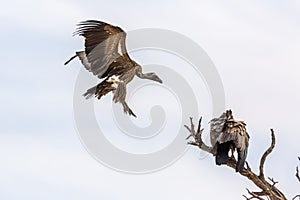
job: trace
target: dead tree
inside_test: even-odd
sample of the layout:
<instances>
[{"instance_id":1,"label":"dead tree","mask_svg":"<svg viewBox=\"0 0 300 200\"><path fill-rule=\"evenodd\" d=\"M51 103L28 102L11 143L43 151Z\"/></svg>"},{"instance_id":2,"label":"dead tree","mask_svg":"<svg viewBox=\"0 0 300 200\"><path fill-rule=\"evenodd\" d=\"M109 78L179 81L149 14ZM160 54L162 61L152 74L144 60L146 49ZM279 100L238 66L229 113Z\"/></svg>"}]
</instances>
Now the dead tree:
<instances>
[{"instance_id":1,"label":"dead tree","mask_svg":"<svg viewBox=\"0 0 300 200\"><path fill-rule=\"evenodd\" d=\"M271 178L266 179L264 172L264 166L267 156L271 153L275 146L275 135L273 129L271 129L271 137L272 141L270 147L265 151L260 160L259 170L259 174L255 174L251 169L249 164L246 161L246 167L244 167L240 174L245 177L252 181L261 191L255 192L251 191L247 189L247 191L250 197L243 195L247 200L252 199L256 199L263 200L267 198L271 200L285 200L287 199L283 193L275 186L278 182ZM197 131L196 130L192 118L190 118L190 123L191 123L190 127L186 125L185 126L190 133L189 139L191 136L195 141L189 141L188 144L196 146L202 150L214 155L213 147L206 145L202 139L202 133L204 129L201 128L201 123L202 117L201 117L198 124ZM236 163L235 159L231 159L226 165L232 169L236 169ZM297 170L297 175L299 178L299 174Z\"/></svg>"}]
</instances>

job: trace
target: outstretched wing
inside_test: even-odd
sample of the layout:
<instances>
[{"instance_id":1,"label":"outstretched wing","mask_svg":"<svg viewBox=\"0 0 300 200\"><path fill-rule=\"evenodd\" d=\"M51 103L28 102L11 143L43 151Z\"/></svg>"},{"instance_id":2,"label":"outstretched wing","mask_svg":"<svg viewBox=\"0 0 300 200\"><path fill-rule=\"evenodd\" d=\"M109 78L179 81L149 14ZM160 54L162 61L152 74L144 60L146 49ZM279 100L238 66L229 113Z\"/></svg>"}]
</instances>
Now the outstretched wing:
<instances>
[{"instance_id":1,"label":"outstretched wing","mask_svg":"<svg viewBox=\"0 0 300 200\"><path fill-rule=\"evenodd\" d=\"M104 22L93 20L88 20L78 24L78 28L74 33L74 35L79 35L85 37L85 51L76 52L85 68L92 73L100 78L104 78L107 74L106 71L111 71L114 66L118 66L125 63L130 60L129 56L128 56L125 44L126 34L120 27L115 26L108 24Z\"/></svg>"}]
</instances>

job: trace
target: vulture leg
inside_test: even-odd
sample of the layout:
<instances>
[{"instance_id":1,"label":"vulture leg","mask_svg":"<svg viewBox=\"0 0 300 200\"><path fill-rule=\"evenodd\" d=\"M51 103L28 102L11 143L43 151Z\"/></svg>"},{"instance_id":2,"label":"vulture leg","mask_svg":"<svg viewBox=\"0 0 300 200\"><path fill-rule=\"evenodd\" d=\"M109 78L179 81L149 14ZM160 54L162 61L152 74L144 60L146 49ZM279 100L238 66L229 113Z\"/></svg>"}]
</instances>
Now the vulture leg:
<instances>
[{"instance_id":1,"label":"vulture leg","mask_svg":"<svg viewBox=\"0 0 300 200\"><path fill-rule=\"evenodd\" d=\"M231 157L229 158L234 161L236 161L234 155L235 147L232 143L230 146Z\"/></svg>"},{"instance_id":2,"label":"vulture leg","mask_svg":"<svg viewBox=\"0 0 300 200\"><path fill-rule=\"evenodd\" d=\"M83 95L86 99L88 99L94 96L95 94L96 96L97 86L99 85L95 86L87 90Z\"/></svg>"},{"instance_id":3,"label":"vulture leg","mask_svg":"<svg viewBox=\"0 0 300 200\"><path fill-rule=\"evenodd\" d=\"M123 81L119 81L121 82L118 82L115 90L114 93L113 101L116 103L121 102L119 103L125 102L126 94L126 86L124 82Z\"/></svg>"},{"instance_id":4,"label":"vulture leg","mask_svg":"<svg viewBox=\"0 0 300 200\"><path fill-rule=\"evenodd\" d=\"M123 102L122 103L124 110L124 111L126 114L133 115L135 118L136 116L133 112L129 107L125 101Z\"/></svg>"},{"instance_id":5,"label":"vulture leg","mask_svg":"<svg viewBox=\"0 0 300 200\"><path fill-rule=\"evenodd\" d=\"M126 114L133 115L135 118L136 116L131 109L130 109L125 100L126 96L126 85L123 81L119 81L121 82L118 82L118 85L114 92L114 95L113 100L115 103L119 102L123 105L124 111Z\"/></svg>"}]
</instances>

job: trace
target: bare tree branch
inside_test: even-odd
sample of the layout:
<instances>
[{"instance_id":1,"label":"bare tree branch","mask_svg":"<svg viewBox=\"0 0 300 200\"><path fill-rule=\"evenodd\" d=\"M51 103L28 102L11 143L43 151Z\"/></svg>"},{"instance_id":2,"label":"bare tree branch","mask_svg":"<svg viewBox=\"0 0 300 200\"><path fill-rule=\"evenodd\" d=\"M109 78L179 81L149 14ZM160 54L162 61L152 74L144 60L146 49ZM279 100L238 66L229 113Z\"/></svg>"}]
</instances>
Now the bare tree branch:
<instances>
[{"instance_id":1,"label":"bare tree branch","mask_svg":"<svg viewBox=\"0 0 300 200\"><path fill-rule=\"evenodd\" d=\"M296 177L300 183L300 178L299 169L297 165L296 170ZM298 157L299 162L300 161L300 157Z\"/></svg>"},{"instance_id":2,"label":"bare tree branch","mask_svg":"<svg viewBox=\"0 0 300 200\"><path fill-rule=\"evenodd\" d=\"M299 182L300 182L300 178L299 169L297 165L296 170L296 177ZM296 200L294 199L299 198L299 200L300 200L300 195L296 195L292 200ZM299 162L300 161L300 157L298 157Z\"/></svg>"},{"instance_id":3,"label":"bare tree branch","mask_svg":"<svg viewBox=\"0 0 300 200\"><path fill-rule=\"evenodd\" d=\"M296 200L294 199L299 198L300 200L300 195L296 195L292 200Z\"/></svg>"},{"instance_id":4,"label":"bare tree branch","mask_svg":"<svg viewBox=\"0 0 300 200\"><path fill-rule=\"evenodd\" d=\"M273 186L279 182L277 181L276 181L272 178L268 177L268 179L272 182L272 186Z\"/></svg>"},{"instance_id":5,"label":"bare tree branch","mask_svg":"<svg viewBox=\"0 0 300 200\"><path fill-rule=\"evenodd\" d=\"M246 200L256 199L260 200L264 200L264 199L260 197L263 196L263 195L255 193L256 192L251 192L250 190L246 188L247 191L250 196L251 194L251 197L248 197L244 195L242 196L246 198Z\"/></svg>"},{"instance_id":6,"label":"bare tree branch","mask_svg":"<svg viewBox=\"0 0 300 200\"><path fill-rule=\"evenodd\" d=\"M259 178L263 181L265 182L264 172L263 170L265 161L267 157L273 150L275 146L275 135L273 129L271 129L271 136L272 140L271 145L265 152L262 157L260 161L259 170Z\"/></svg>"},{"instance_id":7,"label":"bare tree branch","mask_svg":"<svg viewBox=\"0 0 300 200\"><path fill-rule=\"evenodd\" d=\"M257 199L262 200L262 197L266 197L271 200L286 200L286 198L282 192L274 186L276 185L274 184L279 183L272 178L268 178L271 183L265 180L264 172L263 170L265 161L268 155L271 153L275 146L275 135L273 129L271 129L271 137L272 141L270 146L265 152L261 158L260 162L259 171L259 176L252 171L248 162L246 162L246 166L240 174L245 177L252 181L257 187L261 189L261 192L252 192L247 189L249 195L252 195L249 198L243 195L246 199ZM202 118L200 118L198 126L197 132L195 132L193 122L191 117L190 119L191 127L185 126L190 133L190 135L187 139L191 137L195 140L187 143L193 145L194 145L203 150L213 155L213 148L205 144L202 139L202 135L203 129L201 129L201 122ZM236 160L232 160L226 164L231 168L236 169Z\"/></svg>"},{"instance_id":8,"label":"bare tree branch","mask_svg":"<svg viewBox=\"0 0 300 200\"><path fill-rule=\"evenodd\" d=\"M201 149L209 153L212 153L212 147L210 147L203 142L202 137L202 133L204 129L201 129L201 126L202 116L199 120L197 132L195 132L194 125L192 117L190 117L191 128L189 128L186 124L185 127L190 133L190 135L185 139L190 139L188 138L193 137L194 139L194 141L191 141L187 143L191 145L197 146Z\"/></svg>"},{"instance_id":9,"label":"bare tree branch","mask_svg":"<svg viewBox=\"0 0 300 200\"><path fill-rule=\"evenodd\" d=\"M296 176L299 182L300 182L300 178L298 166L296 168Z\"/></svg>"}]
</instances>

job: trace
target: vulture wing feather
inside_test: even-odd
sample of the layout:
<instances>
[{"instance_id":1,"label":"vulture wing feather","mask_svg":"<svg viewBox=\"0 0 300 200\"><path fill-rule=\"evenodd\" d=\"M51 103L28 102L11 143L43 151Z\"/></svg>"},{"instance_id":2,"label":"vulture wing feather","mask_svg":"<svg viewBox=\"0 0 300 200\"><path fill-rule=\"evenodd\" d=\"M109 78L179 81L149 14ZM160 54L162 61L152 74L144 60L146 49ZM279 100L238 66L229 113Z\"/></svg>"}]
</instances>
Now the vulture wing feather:
<instances>
[{"instance_id":1,"label":"vulture wing feather","mask_svg":"<svg viewBox=\"0 0 300 200\"><path fill-rule=\"evenodd\" d=\"M107 71L111 71L114 66L117 66L112 62L118 62L120 66L120 64L124 64L125 60L130 60L126 50L125 45L126 33L120 28L116 26L111 25L104 22L93 20L87 20L78 24L78 28L74 33L74 35L79 35L85 37L85 52L76 52L85 68L92 73L100 78L104 78L108 74ZM121 44L121 53L119 53L119 47Z\"/></svg>"}]
</instances>

